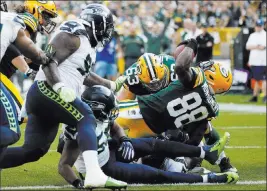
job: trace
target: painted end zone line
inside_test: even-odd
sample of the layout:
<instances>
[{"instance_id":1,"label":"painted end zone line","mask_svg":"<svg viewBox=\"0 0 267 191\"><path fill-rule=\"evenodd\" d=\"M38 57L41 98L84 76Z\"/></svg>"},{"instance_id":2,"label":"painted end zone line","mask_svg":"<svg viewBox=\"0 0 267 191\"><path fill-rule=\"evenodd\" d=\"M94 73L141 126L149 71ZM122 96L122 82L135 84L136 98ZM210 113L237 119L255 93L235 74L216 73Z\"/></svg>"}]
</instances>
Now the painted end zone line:
<instances>
[{"instance_id":1,"label":"painted end zone line","mask_svg":"<svg viewBox=\"0 0 267 191\"><path fill-rule=\"evenodd\" d=\"M30 190L47 189L57 189L72 188L72 186L71 185L57 186L49 185L47 186L27 186L9 187L4 187L0 189L5 190ZM153 184L155 185L147 184L133 184L128 186L133 187L150 186L176 186L174 185L181 186L185 186L192 185L192 186L196 185L200 186L215 185L219 185L219 184L203 183L199 183L195 184ZM259 185L266 184L266 180L262 180L260 181L242 181L236 183L239 185ZM221 184L222 185L228 185L226 184Z\"/></svg>"}]
</instances>

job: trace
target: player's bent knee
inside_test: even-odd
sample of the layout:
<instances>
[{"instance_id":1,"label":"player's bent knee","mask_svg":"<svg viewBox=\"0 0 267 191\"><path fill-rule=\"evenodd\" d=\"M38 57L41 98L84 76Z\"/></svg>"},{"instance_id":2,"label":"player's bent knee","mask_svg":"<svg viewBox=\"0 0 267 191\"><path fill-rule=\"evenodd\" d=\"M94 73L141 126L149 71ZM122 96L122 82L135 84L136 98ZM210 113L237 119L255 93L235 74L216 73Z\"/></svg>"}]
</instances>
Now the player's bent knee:
<instances>
[{"instance_id":1,"label":"player's bent knee","mask_svg":"<svg viewBox=\"0 0 267 191\"><path fill-rule=\"evenodd\" d=\"M48 147L41 148L37 148L26 151L25 155L26 153L25 161L26 159L25 163L28 162L32 162L37 161L42 157L48 152L50 146L46 146Z\"/></svg>"},{"instance_id":2,"label":"player's bent knee","mask_svg":"<svg viewBox=\"0 0 267 191\"><path fill-rule=\"evenodd\" d=\"M21 134L13 131L11 129L3 127L1 127L0 136L0 147L6 147L15 143L20 139Z\"/></svg>"}]
</instances>

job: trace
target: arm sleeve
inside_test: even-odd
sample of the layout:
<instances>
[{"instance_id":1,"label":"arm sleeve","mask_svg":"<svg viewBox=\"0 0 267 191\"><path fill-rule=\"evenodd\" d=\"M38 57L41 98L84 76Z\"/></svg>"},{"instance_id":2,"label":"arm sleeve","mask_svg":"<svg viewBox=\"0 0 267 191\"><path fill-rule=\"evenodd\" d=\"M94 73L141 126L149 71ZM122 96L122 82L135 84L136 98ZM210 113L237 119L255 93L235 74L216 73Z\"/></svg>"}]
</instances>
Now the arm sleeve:
<instances>
[{"instance_id":1,"label":"arm sleeve","mask_svg":"<svg viewBox=\"0 0 267 191\"><path fill-rule=\"evenodd\" d=\"M11 44L7 49L5 56L7 57L7 61L10 62L12 62L13 59L21 55L22 55L20 51L17 49L15 45Z\"/></svg>"}]
</instances>

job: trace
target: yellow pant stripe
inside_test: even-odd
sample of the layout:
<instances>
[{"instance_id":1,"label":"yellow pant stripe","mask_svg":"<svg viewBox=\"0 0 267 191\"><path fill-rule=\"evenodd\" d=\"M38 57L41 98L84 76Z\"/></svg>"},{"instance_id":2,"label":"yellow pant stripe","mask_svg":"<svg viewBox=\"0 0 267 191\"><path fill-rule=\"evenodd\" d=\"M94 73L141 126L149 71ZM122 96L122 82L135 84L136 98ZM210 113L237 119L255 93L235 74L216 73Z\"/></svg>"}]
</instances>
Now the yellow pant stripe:
<instances>
[{"instance_id":1,"label":"yellow pant stripe","mask_svg":"<svg viewBox=\"0 0 267 191\"><path fill-rule=\"evenodd\" d=\"M21 108L23 103L23 99L22 96L21 96L19 91L16 87L4 74L0 73L0 79L1 81L10 93L12 97L19 107L20 108Z\"/></svg>"}]
</instances>

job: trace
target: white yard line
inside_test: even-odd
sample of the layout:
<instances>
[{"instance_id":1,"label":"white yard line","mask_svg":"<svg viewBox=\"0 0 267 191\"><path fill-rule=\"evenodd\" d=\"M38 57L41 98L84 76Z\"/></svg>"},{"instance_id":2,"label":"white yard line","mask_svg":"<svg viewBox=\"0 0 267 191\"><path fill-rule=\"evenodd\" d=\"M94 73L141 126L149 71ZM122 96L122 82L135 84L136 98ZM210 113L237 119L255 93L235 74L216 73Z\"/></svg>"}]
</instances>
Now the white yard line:
<instances>
[{"instance_id":1,"label":"white yard line","mask_svg":"<svg viewBox=\"0 0 267 191\"><path fill-rule=\"evenodd\" d=\"M226 103L219 103L219 107L220 111L236 112L249 113L266 113L266 106L253 105L249 104L242 104Z\"/></svg>"},{"instance_id":2,"label":"white yard line","mask_svg":"<svg viewBox=\"0 0 267 191\"><path fill-rule=\"evenodd\" d=\"M30 190L47 189L57 189L72 188L72 186L71 185L57 186L49 185L47 186L27 186L9 187L3 187L0 189L5 190ZM185 186L192 185L192 186L196 185L200 186L215 185L219 185L217 184L202 183L198 183L196 184L153 184L155 185L147 184L133 184L128 186L132 187L149 186L161 186L159 187L166 186L176 186L174 185L181 186ZM236 183L239 185L259 185L266 184L266 180L261 180L259 181L240 181Z\"/></svg>"},{"instance_id":3,"label":"white yard line","mask_svg":"<svg viewBox=\"0 0 267 191\"><path fill-rule=\"evenodd\" d=\"M217 129L266 129L266 127L264 126L232 126L226 127L228 126L223 127L219 126L214 127Z\"/></svg>"},{"instance_id":4,"label":"white yard line","mask_svg":"<svg viewBox=\"0 0 267 191\"><path fill-rule=\"evenodd\" d=\"M264 149L267 147L265 146L226 146L227 149Z\"/></svg>"}]
</instances>

